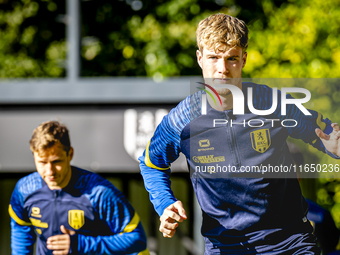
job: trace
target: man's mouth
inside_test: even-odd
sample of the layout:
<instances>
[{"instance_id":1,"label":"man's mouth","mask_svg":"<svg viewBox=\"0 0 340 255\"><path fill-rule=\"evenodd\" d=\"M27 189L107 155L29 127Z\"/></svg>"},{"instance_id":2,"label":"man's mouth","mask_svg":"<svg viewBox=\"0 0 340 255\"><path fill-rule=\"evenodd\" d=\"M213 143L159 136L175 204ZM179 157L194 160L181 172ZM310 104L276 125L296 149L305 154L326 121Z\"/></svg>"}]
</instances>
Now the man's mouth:
<instances>
[{"instance_id":1,"label":"man's mouth","mask_svg":"<svg viewBox=\"0 0 340 255\"><path fill-rule=\"evenodd\" d=\"M56 179L56 177L54 176L51 176L47 177L47 180L50 181L55 181Z\"/></svg>"},{"instance_id":2,"label":"man's mouth","mask_svg":"<svg viewBox=\"0 0 340 255\"><path fill-rule=\"evenodd\" d=\"M214 81L219 81L223 82L230 81L230 78L215 78Z\"/></svg>"},{"instance_id":3,"label":"man's mouth","mask_svg":"<svg viewBox=\"0 0 340 255\"><path fill-rule=\"evenodd\" d=\"M231 79L229 78L216 78L215 77L214 82L215 87L218 87L218 85L231 84Z\"/></svg>"}]
</instances>

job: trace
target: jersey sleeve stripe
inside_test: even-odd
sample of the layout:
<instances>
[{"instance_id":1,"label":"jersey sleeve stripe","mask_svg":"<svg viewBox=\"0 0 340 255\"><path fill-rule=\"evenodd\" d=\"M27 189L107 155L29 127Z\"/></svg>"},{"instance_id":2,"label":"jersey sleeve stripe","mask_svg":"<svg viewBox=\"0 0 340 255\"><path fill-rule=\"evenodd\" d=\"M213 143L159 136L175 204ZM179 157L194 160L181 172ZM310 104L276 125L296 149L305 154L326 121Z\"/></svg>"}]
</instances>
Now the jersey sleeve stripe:
<instances>
[{"instance_id":1,"label":"jersey sleeve stripe","mask_svg":"<svg viewBox=\"0 0 340 255\"><path fill-rule=\"evenodd\" d=\"M25 226L30 226L33 224L24 221L19 218L15 213L10 204L9 206L9 210L8 208L9 214L14 221L20 225Z\"/></svg>"},{"instance_id":2,"label":"jersey sleeve stripe","mask_svg":"<svg viewBox=\"0 0 340 255\"><path fill-rule=\"evenodd\" d=\"M124 229L122 233L128 233L133 231L138 225L140 221L139 215L135 212L134 216L130 222Z\"/></svg>"},{"instance_id":3,"label":"jersey sleeve stripe","mask_svg":"<svg viewBox=\"0 0 340 255\"><path fill-rule=\"evenodd\" d=\"M326 128L326 123L324 123L321 119L322 115L319 113L318 112L317 123L318 127L319 126L322 131L324 131Z\"/></svg>"},{"instance_id":4,"label":"jersey sleeve stripe","mask_svg":"<svg viewBox=\"0 0 340 255\"><path fill-rule=\"evenodd\" d=\"M150 255L150 253L148 249L146 249L138 253L138 255Z\"/></svg>"},{"instance_id":5,"label":"jersey sleeve stripe","mask_svg":"<svg viewBox=\"0 0 340 255\"><path fill-rule=\"evenodd\" d=\"M158 167L152 163L149 157L149 149L150 141L149 141L146 148L145 153L145 163L148 167L160 170L167 170L171 167L170 166L166 168L162 168Z\"/></svg>"}]
</instances>

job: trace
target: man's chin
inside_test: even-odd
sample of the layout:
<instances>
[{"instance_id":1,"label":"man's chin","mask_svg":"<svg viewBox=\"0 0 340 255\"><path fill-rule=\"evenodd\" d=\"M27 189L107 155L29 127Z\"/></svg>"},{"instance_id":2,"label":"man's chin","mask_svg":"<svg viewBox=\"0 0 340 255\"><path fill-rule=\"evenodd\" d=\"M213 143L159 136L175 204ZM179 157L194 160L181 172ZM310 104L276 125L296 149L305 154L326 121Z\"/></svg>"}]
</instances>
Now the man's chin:
<instances>
[{"instance_id":1,"label":"man's chin","mask_svg":"<svg viewBox=\"0 0 340 255\"><path fill-rule=\"evenodd\" d=\"M239 86L239 85L242 81L242 79L240 78L229 78L231 79L222 80L214 79L212 82L214 87L223 87L223 85L230 85Z\"/></svg>"},{"instance_id":2,"label":"man's chin","mask_svg":"<svg viewBox=\"0 0 340 255\"><path fill-rule=\"evenodd\" d=\"M215 88L216 92L221 96L226 96L232 93L231 92L229 89L223 88Z\"/></svg>"},{"instance_id":3,"label":"man's chin","mask_svg":"<svg viewBox=\"0 0 340 255\"><path fill-rule=\"evenodd\" d=\"M48 185L49 186L57 186L58 184L56 180L45 180L45 181Z\"/></svg>"}]
</instances>

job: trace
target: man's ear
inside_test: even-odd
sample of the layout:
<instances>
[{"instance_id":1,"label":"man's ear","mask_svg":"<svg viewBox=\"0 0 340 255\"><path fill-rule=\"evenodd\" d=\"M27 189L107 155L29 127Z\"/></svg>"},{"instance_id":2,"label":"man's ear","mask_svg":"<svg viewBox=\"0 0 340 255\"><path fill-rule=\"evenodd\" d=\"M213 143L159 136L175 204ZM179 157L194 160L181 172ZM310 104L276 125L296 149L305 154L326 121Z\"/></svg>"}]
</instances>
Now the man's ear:
<instances>
[{"instance_id":1,"label":"man's ear","mask_svg":"<svg viewBox=\"0 0 340 255\"><path fill-rule=\"evenodd\" d=\"M71 147L68 153L70 158L71 161L72 159L74 154L74 150L73 147Z\"/></svg>"},{"instance_id":2,"label":"man's ear","mask_svg":"<svg viewBox=\"0 0 340 255\"><path fill-rule=\"evenodd\" d=\"M247 53L246 51L243 55L243 61L242 68L244 68L246 64L247 57Z\"/></svg>"},{"instance_id":3,"label":"man's ear","mask_svg":"<svg viewBox=\"0 0 340 255\"><path fill-rule=\"evenodd\" d=\"M199 65L201 68L202 70L202 58L203 56L200 50L197 50L196 54L197 56L197 61Z\"/></svg>"}]
</instances>

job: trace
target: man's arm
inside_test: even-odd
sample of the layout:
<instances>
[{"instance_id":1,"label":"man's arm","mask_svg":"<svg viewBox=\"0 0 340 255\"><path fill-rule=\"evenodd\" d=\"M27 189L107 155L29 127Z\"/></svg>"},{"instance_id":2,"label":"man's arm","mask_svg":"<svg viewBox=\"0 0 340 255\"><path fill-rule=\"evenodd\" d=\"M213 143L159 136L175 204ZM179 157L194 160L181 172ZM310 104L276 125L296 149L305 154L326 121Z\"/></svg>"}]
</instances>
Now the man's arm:
<instances>
[{"instance_id":1,"label":"man's arm","mask_svg":"<svg viewBox=\"0 0 340 255\"><path fill-rule=\"evenodd\" d=\"M63 225L60 227L63 234L52 236L47 239L47 249L53 250L53 254L58 255L77 254L77 250L84 253L113 254L134 254L145 255L149 254L146 248L146 238L141 223L139 222L131 222L131 224L126 226L126 231L115 235L105 236L87 236L79 234L77 235L75 231L67 229ZM136 219L132 220L136 221Z\"/></svg>"},{"instance_id":2,"label":"man's arm","mask_svg":"<svg viewBox=\"0 0 340 255\"><path fill-rule=\"evenodd\" d=\"M114 187L111 183L97 175L92 175L95 177L90 179L91 189L85 193L93 207L93 209L97 214L95 221L104 222L108 227L110 231L106 230L98 235L91 236L91 233L87 234L75 234L72 238L72 249L78 250L80 254L86 253L95 254L137 254L144 251L146 248L146 237L139 217L130 204L120 191Z\"/></svg>"},{"instance_id":3,"label":"man's arm","mask_svg":"<svg viewBox=\"0 0 340 255\"><path fill-rule=\"evenodd\" d=\"M326 153L332 157L339 159L340 157L340 153L339 126L335 123L333 124L328 118L324 118L321 113L308 109L308 110L311 115L306 115L294 104L286 104L286 115L281 115L281 91L278 91L277 100L279 105L273 114L273 116L279 117L280 121L287 120L294 120L297 124L286 128L289 136L297 139L301 139L305 142L308 143L317 149ZM256 85L256 94L254 97L254 107L261 110L266 109L273 104L272 99L272 89L264 85ZM291 95L287 93L286 98L289 99L294 99ZM265 97L268 100L260 100Z\"/></svg>"},{"instance_id":4,"label":"man's arm","mask_svg":"<svg viewBox=\"0 0 340 255\"><path fill-rule=\"evenodd\" d=\"M12 255L33 255L34 244L36 240L36 236L35 234L32 226L25 225L21 225L16 222L12 217L11 220L11 245Z\"/></svg>"},{"instance_id":5,"label":"man's arm","mask_svg":"<svg viewBox=\"0 0 340 255\"><path fill-rule=\"evenodd\" d=\"M142 174L146 190L150 193L150 200L154 206L155 209L159 216L161 216L166 208L177 201L171 189L171 182L169 176L171 170L160 170L150 167L145 164L145 156L139 157L141 174Z\"/></svg>"},{"instance_id":6,"label":"man's arm","mask_svg":"<svg viewBox=\"0 0 340 255\"><path fill-rule=\"evenodd\" d=\"M8 210L8 212L11 218L11 246L12 254L15 255L29 254L33 254L34 244L36 240L36 235L33 227L27 215L27 213L23 207L24 201L24 197L23 193L18 190L24 191L28 190L21 187L25 184L25 180L21 178L16 185L11 197L10 204Z\"/></svg>"},{"instance_id":7,"label":"man's arm","mask_svg":"<svg viewBox=\"0 0 340 255\"><path fill-rule=\"evenodd\" d=\"M150 195L150 199L153 204L156 211L160 217L160 226L159 230L162 232L164 237L172 237L179 224L175 222L181 222L187 218L183 204L175 198L171 188L169 175L170 173L170 166L179 156L180 151L181 135L184 128L194 119L200 115L200 101L201 99L199 94L195 94L188 97L177 105L168 115L164 117L162 121L158 126L143 155L139 159L141 173L143 177L145 187Z\"/></svg>"},{"instance_id":8,"label":"man's arm","mask_svg":"<svg viewBox=\"0 0 340 255\"><path fill-rule=\"evenodd\" d=\"M160 217L160 225L159 230L163 235L165 237L171 238L175 234L175 230L178 226L177 222L181 222L187 218L185 210L181 201L177 201L170 187L171 183L169 177L170 170L159 170L146 166L144 159L145 157L143 156L139 158L140 164L141 173L143 177L146 190L150 193L150 199L153 204L156 211Z\"/></svg>"},{"instance_id":9,"label":"man's arm","mask_svg":"<svg viewBox=\"0 0 340 255\"><path fill-rule=\"evenodd\" d=\"M145 238L141 224L139 223L137 227L141 229L131 232L130 234L124 233L120 233L115 235L107 236L96 236L96 237L81 235L82 234L76 235L75 231L67 229L63 225L60 227L63 234L59 235L52 236L47 239L47 249L53 250L53 254L58 255L77 254L77 251L81 251L85 253L111 254L115 253L124 254L141 254L145 255L149 254L145 247L146 243Z\"/></svg>"},{"instance_id":10,"label":"man's arm","mask_svg":"<svg viewBox=\"0 0 340 255\"><path fill-rule=\"evenodd\" d=\"M174 222L180 222L186 219L185 211L181 202L176 200L171 189L169 176L171 163L175 161L179 156L180 151L181 135L183 130L189 123L200 115L200 101L201 99L199 94L194 94L182 101L178 106L171 110L169 114L163 118L162 122L158 126L143 155L139 158L141 173L143 177L145 186L150 195L150 199L160 217L161 224L160 229L164 237L172 237L178 224Z\"/></svg>"},{"instance_id":11,"label":"man's arm","mask_svg":"<svg viewBox=\"0 0 340 255\"><path fill-rule=\"evenodd\" d=\"M149 254L146 248L146 237L144 231L140 222L138 224L132 223L126 227L131 229L131 231L128 229L120 233L108 236L97 236L95 237L82 235L78 235L78 250L80 253L107 254Z\"/></svg>"},{"instance_id":12,"label":"man's arm","mask_svg":"<svg viewBox=\"0 0 340 255\"><path fill-rule=\"evenodd\" d=\"M295 138L300 138L314 147L326 153L333 158L340 159L340 138L339 125L336 123L332 123L328 118L324 118L322 114L317 112L313 110L308 111L312 114L309 116L304 115L295 105L289 105L287 108L287 118L294 119L298 122L298 127L288 128L289 135ZM288 93L287 98L293 98Z\"/></svg>"}]
</instances>

